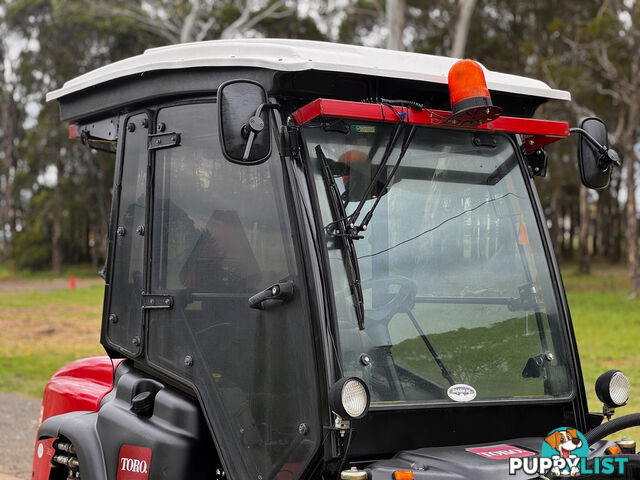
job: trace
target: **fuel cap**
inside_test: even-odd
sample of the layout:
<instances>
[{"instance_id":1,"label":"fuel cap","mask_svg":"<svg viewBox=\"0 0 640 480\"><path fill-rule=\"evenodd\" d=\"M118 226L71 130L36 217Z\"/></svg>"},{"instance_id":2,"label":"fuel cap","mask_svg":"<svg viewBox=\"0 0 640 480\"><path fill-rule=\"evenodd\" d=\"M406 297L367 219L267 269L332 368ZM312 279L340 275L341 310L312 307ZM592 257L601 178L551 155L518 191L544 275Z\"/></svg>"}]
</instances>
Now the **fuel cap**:
<instances>
[{"instance_id":1,"label":"fuel cap","mask_svg":"<svg viewBox=\"0 0 640 480\"><path fill-rule=\"evenodd\" d=\"M343 480L367 480L368 476L367 472L362 470L358 470L357 467L353 467L349 470L345 470L341 472L340 479Z\"/></svg>"},{"instance_id":2,"label":"fuel cap","mask_svg":"<svg viewBox=\"0 0 640 480\"><path fill-rule=\"evenodd\" d=\"M140 416L145 417L150 417L152 413L153 409L154 399L155 396L149 391L144 391L134 396L131 401L131 411Z\"/></svg>"}]
</instances>

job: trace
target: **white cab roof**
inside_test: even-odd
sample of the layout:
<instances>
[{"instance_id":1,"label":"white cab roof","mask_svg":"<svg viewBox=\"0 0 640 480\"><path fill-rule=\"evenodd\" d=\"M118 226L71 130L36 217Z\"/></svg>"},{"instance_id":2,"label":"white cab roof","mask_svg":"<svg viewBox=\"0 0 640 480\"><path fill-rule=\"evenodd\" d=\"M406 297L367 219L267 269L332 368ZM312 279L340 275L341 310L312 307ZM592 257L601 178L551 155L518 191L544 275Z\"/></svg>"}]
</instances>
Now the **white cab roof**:
<instances>
[{"instance_id":1,"label":"white cab roof","mask_svg":"<svg viewBox=\"0 0 640 480\"><path fill-rule=\"evenodd\" d=\"M299 71L312 70L353 73L383 77L398 78L446 84L449 69L457 59L446 57L315 41L280 39L245 39L241 40L221 40L191 43L149 49L142 54L97 69L66 82L63 87L47 94L47 100L51 101L112 80L153 71L201 67L256 67L282 71ZM570 100L570 92L553 89L541 81L519 76L489 71L484 68L488 88L492 90L559 100Z\"/></svg>"}]
</instances>

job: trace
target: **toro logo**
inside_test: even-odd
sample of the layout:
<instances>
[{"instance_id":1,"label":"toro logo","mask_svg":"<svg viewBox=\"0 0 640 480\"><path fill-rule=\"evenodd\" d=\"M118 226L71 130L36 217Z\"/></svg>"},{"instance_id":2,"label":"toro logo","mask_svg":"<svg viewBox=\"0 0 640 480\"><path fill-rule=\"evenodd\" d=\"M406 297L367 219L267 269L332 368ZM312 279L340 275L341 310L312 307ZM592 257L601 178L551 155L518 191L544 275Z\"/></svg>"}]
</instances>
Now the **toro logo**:
<instances>
[{"instance_id":1,"label":"toro logo","mask_svg":"<svg viewBox=\"0 0 640 480\"><path fill-rule=\"evenodd\" d=\"M151 449L147 447L134 446L130 445L122 445L119 454L117 480L148 480L151 461Z\"/></svg>"}]
</instances>

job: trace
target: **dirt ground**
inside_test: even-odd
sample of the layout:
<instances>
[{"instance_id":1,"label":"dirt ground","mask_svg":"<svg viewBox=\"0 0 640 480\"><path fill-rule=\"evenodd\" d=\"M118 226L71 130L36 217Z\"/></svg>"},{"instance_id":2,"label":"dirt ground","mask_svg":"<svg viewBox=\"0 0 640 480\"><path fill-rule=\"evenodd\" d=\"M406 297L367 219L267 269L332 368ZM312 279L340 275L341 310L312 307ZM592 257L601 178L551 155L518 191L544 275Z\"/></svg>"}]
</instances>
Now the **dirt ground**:
<instances>
[{"instance_id":1,"label":"dirt ground","mask_svg":"<svg viewBox=\"0 0 640 480\"><path fill-rule=\"evenodd\" d=\"M0 280L0 292L17 292L35 290L41 291L46 290L54 290L65 289L69 287L69 279L64 278L48 279L30 279L8 278ZM104 280L98 277L94 278L80 278L76 279L76 288L81 288L100 284L104 284Z\"/></svg>"},{"instance_id":2,"label":"dirt ground","mask_svg":"<svg viewBox=\"0 0 640 480\"><path fill-rule=\"evenodd\" d=\"M32 458L37 425L40 409L40 400L31 398L18 394L0 393L0 480L30 480L31 474Z\"/></svg>"}]
</instances>

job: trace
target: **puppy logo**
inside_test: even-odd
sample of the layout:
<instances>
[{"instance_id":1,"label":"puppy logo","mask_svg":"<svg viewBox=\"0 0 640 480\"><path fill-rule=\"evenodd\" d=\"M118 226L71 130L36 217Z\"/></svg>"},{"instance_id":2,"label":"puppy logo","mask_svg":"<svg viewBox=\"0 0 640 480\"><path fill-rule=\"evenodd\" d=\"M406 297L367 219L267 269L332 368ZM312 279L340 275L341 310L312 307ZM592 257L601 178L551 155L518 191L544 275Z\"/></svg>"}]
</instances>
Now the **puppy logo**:
<instances>
[{"instance_id":1,"label":"puppy logo","mask_svg":"<svg viewBox=\"0 0 640 480\"><path fill-rule=\"evenodd\" d=\"M542 447L542 456L554 459L562 459L562 462L556 462L555 465L562 465L563 469L557 466L552 469L553 473L557 475L567 475L574 476L580 474L579 464L581 458L586 458L589 453L588 444L584 436L577 430L573 428L561 427L550 432L545 438Z\"/></svg>"}]
</instances>

